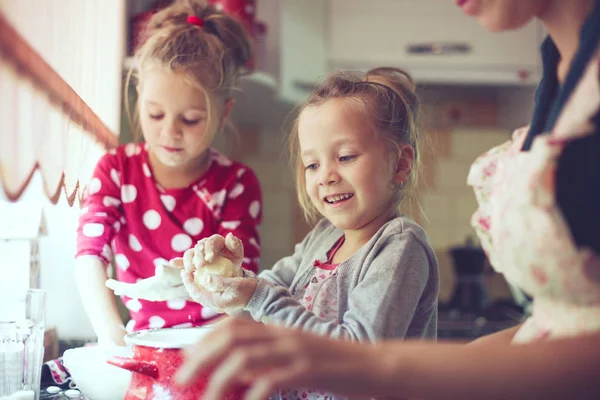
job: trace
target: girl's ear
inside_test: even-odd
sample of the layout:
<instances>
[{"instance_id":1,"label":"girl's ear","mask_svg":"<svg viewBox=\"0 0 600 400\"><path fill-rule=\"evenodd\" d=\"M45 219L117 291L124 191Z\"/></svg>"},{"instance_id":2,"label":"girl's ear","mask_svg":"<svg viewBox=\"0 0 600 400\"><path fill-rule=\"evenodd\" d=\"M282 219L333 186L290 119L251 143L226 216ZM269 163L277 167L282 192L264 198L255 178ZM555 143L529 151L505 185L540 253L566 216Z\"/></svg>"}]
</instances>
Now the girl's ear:
<instances>
[{"instance_id":1,"label":"girl's ear","mask_svg":"<svg viewBox=\"0 0 600 400\"><path fill-rule=\"evenodd\" d=\"M219 129L222 130L226 120L230 115L234 105L235 101L233 98L228 98L225 102L223 109L223 112L220 119L219 124Z\"/></svg>"},{"instance_id":2,"label":"girl's ear","mask_svg":"<svg viewBox=\"0 0 600 400\"><path fill-rule=\"evenodd\" d=\"M415 152L413 147L408 144L404 144L398 149L399 155L393 180L395 184L396 183L401 185L405 183L411 172L413 167L415 156Z\"/></svg>"}]
</instances>

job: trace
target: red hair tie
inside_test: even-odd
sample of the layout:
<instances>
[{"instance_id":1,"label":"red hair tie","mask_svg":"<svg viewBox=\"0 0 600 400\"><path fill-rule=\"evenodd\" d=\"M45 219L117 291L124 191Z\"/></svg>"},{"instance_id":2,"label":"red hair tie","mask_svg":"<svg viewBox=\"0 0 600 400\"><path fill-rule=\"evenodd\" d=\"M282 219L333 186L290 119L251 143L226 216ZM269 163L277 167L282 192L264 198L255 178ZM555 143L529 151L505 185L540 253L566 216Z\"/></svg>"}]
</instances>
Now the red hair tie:
<instances>
[{"instance_id":1,"label":"red hair tie","mask_svg":"<svg viewBox=\"0 0 600 400\"><path fill-rule=\"evenodd\" d=\"M199 27L204 27L204 20L201 18L194 15L189 15L187 18L186 22L189 24L195 25Z\"/></svg>"}]
</instances>

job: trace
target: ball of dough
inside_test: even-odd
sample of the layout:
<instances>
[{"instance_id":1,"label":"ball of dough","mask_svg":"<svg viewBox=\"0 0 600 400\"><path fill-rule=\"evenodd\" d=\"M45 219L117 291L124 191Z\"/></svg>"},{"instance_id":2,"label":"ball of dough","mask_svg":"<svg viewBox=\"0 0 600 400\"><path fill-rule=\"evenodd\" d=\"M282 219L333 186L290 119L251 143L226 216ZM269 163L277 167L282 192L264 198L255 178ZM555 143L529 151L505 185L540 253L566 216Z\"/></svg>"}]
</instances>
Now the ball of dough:
<instances>
[{"instance_id":1,"label":"ball of dough","mask_svg":"<svg viewBox=\"0 0 600 400\"><path fill-rule=\"evenodd\" d=\"M201 268L197 269L194 273L194 280L197 285L201 287L206 287L206 278L207 274L212 274L221 276L226 277L232 277L236 276L236 272L233 264L230 260L225 257L218 255L220 256L216 256L212 263L206 264Z\"/></svg>"}]
</instances>

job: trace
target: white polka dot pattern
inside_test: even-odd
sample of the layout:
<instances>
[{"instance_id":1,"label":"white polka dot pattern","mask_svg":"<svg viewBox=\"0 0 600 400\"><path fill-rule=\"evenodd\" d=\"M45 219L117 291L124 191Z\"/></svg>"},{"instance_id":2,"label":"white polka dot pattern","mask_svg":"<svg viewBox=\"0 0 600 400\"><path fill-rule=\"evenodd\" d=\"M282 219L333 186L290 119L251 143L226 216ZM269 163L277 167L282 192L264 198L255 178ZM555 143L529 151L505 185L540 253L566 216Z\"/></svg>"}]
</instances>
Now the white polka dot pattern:
<instances>
[{"instance_id":1,"label":"white polka dot pattern","mask_svg":"<svg viewBox=\"0 0 600 400\"><path fill-rule=\"evenodd\" d=\"M221 226L226 229L232 230L237 229L237 228L241 223L241 221L225 221L221 223Z\"/></svg>"},{"instance_id":2,"label":"white polka dot pattern","mask_svg":"<svg viewBox=\"0 0 600 400\"><path fill-rule=\"evenodd\" d=\"M175 209L176 205L176 200L173 196L169 195L161 195L160 197L161 201L165 207L169 212L171 212Z\"/></svg>"},{"instance_id":3,"label":"white polka dot pattern","mask_svg":"<svg viewBox=\"0 0 600 400\"><path fill-rule=\"evenodd\" d=\"M250 238L249 241L249 243L258 249L260 249L260 247L256 239L254 238Z\"/></svg>"},{"instance_id":4,"label":"white polka dot pattern","mask_svg":"<svg viewBox=\"0 0 600 400\"><path fill-rule=\"evenodd\" d=\"M115 257L115 262L117 265L121 270L125 271L130 267L130 263L126 256L122 254L116 254Z\"/></svg>"},{"instance_id":5,"label":"white polka dot pattern","mask_svg":"<svg viewBox=\"0 0 600 400\"><path fill-rule=\"evenodd\" d=\"M249 211L250 215L255 219L258 217L260 210L260 205L259 201L255 200L250 204Z\"/></svg>"},{"instance_id":6,"label":"white polka dot pattern","mask_svg":"<svg viewBox=\"0 0 600 400\"><path fill-rule=\"evenodd\" d=\"M120 185L120 173L115 169L111 169L110 174L111 179L115 184L118 188Z\"/></svg>"},{"instance_id":7,"label":"white polka dot pattern","mask_svg":"<svg viewBox=\"0 0 600 400\"><path fill-rule=\"evenodd\" d=\"M223 190L216 192L211 195L211 201L210 201L213 206L222 207L224 203L224 201L226 197L226 192L223 188Z\"/></svg>"},{"instance_id":8,"label":"white polka dot pattern","mask_svg":"<svg viewBox=\"0 0 600 400\"><path fill-rule=\"evenodd\" d=\"M189 234L193 236L195 236L201 233L204 227L204 223L203 222L200 218L194 217L185 221L183 225L184 230Z\"/></svg>"},{"instance_id":9,"label":"white polka dot pattern","mask_svg":"<svg viewBox=\"0 0 600 400\"><path fill-rule=\"evenodd\" d=\"M143 172L146 177L151 177L151 172L148 165L145 163L143 163L142 168Z\"/></svg>"},{"instance_id":10,"label":"white polka dot pattern","mask_svg":"<svg viewBox=\"0 0 600 400\"><path fill-rule=\"evenodd\" d=\"M137 282L155 274L156 267L168 265L168 259L179 256L199 239L218 232L239 234L245 236L245 255L244 266L255 268L254 262L258 257L258 237L254 234L262 209L252 170L211 149L211 173L192 183L189 188L175 191L161 188L152 176L152 169L142 145L133 145L120 147L113 157L103 157L99 170L105 173L97 176L98 182L89 184L84 201L78 239L78 252L91 248L97 249L97 256L105 260L114 259L112 269L123 282ZM127 327L128 331L168 326L191 327L205 319L211 319L220 314L216 310L202 306L186 298L154 303L123 297L134 319ZM103 226L103 233L98 237L88 238L83 234L85 223L97 223ZM108 240L113 238L114 233L114 250L108 244ZM254 235L253 245L248 239ZM255 205L250 205L253 200L258 200ZM236 232L243 227L245 232ZM94 196L88 194L97 190ZM94 231L88 227L85 232ZM251 232L245 231L247 225Z\"/></svg>"},{"instance_id":11,"label":"white polka dot pattern","mask_svg":"<svg viewBox=\"0 0 600 400\"><path fill-rule=\"evenodd\" d=\"M89 238L98 237L102 236L104 232L104 225L99 223L88 223L83 226L82 231L83 235Z\"/></svg>"},{"instance_id":12,"label":"white polka dot pattern","mask_svg":"<svg viewBox=\"0 0 600 400\"><path fill-rule=\"evenodd\" d=\"M160 328L164 327L165 323L165 320L162 318L158 316L151 316L149 319L149 327L152 328Z\"/></svg>"},{"instance_id":13,"label":"white polka dot pattern","mask_svg":"<svg viewBox=\"0 0 600 400\"><path fill-rule=\"evenodd\" d=\"M172 299L167 301L167 307L172 310L182 310L186 305L186 300L184 299Z\"/></svg>"},{"instance_id":14,"label":"white polka dot pattern","mask_svg":"<svg viewBox=\"0 0 600 400\"><path fill-rule=\"evenodd\" d=\"M213 309L208 307L202 307L201 312L201 314L202 318L207 319L208 319L216 316L220 314Z\"/></svg>"},{"instance_id":15,"label":"white polka dot pattern","mask_svg":"<svg viewBox=\"0 0 600 400\"><path fill-rule=\"evenodd\" d=\"M98 193L101 190L102 184L99 178L95 177L89 182L88 187L88 193L91 195Z\"/></svg>"},{"instance_id":16,"label":"white polka dot pattern","mask_svg":"<svg viewBox=\"0 0 600 400\"><path fill-rule=\"evenodd\" d=\"M136 299L130 299L125 303L126 308L134 312L138 312L142 309L142 305L140 301Z\"/></svg>"},{"instance_id":17,"label":"white polka dot pattern","mask_svg":"<svg viewBox=\"0 0 600 400\"><path fill-rule=\"evenodd\" d=\"M151 230L155 230L159 227L161 223L161 219L160 215L157 211L153 210L148 210L143 216L143 222L147 229Z\"/></svg>"},{"instance_id":18,"label":"white polka dot pattern","mask_svg":"<svg viewBox=\"0 0 600 400\"><path fill-rule=\"evenodd\" d=\"M130 247L133 251L138 252L142 251L142 247L139 241L135 235L131 234L129 236L128 242Z\"/></svg>"},{"instance_id":19,"label":"white polka dot pattern","mask_svg":"<svg viewBox=\"0 0 600 400\"><path fill-rule=\"evenodd\" d=\"M126 184L121 187L121 196L122 202L126 204L134 202L137 196L137 190L135 186L130 184Z\"/></svg>"},{"instance_id":20,"label":"white polka dot pattern","mask_svg":"<svg viewBox=\"0 0 600 400\"><path fill-rule=\"evenodd\" d=\"M110 260L112 253L111 247L107 244L106 243L103 247L101 255L105 258L105 259Z\"/></svg>"},{"instance_id":21,"label":"white polka dot pattern","mask_svg":"<svg viewBox=\"0 0 600 400\"><path fill-rule=\"evenodd\" d=\"M237 183L234 188L230 191L228 196L230 199L234 199L236 198L244 192L244 187L241 183Z\"/></svg>"},{"instance_id":22,"label":"white polka dot pattern","mask_svg":"<svg viewBox=\"0 0 600 400\"><path fill-rule=\"evenodd\" d=\"M105 196L103 199L103 205L107 207L118 207L121 203L122 202L118 199L110 196Z\"/></svg>"},{"instance_id":23,"label":"white polka dot pattern","mask_svg":"<svg viewBox=\"0 0 600 400\"><path fill-rule=\"evenodd\" d=\"M191 247L192 243L192 240L188 235L181 233L174 235L171 242L171 246L174 251L179 252L183 252Z\"/></svg>"}]
</instances>

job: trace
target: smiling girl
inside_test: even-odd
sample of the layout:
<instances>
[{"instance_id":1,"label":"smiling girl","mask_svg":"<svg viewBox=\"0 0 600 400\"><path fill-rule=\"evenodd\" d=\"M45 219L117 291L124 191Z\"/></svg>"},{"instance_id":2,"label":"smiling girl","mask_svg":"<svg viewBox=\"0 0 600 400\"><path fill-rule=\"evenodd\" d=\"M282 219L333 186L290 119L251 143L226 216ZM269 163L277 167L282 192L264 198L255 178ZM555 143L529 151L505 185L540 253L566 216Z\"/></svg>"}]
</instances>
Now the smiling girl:
<instances>
[{"instance_id":1,"label":"smiling girl","mask_svg":"<svg viewBox=\"0 0 600 400\"><path fill-rule=\"evenodd\" d=\"M378 68L363 76L334 73L315 91L301 111L293 133L292 151L297 157L297 187L300 203L309 219L320 217L320 221L296 248L295 252L256 277L244 274L231 278L213 276L201 287L194 283L192 273L220 254L228 256L235 265L243 259L242 240L216 235L201 241L183 255L186 269L183 280L192 298L204 305L230 313L246 312L256 321L292 327L323 336L351 341L375 342L391 338L435 338L437 332L438 268L434 253L422 228L403 211L404 202L414 193L420 157L417 125L418 103L411 78L400 69ZM306 389L289 388L279 392L281 398L317 399L331 397L325 392Z\"/></svg>"}]
</instances>

